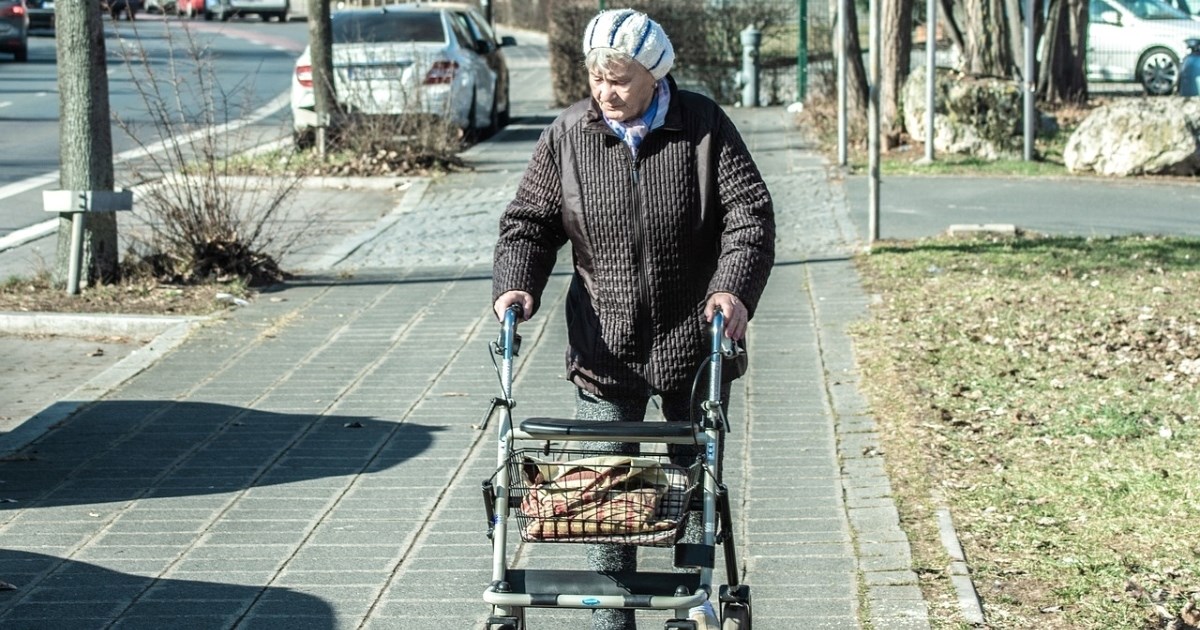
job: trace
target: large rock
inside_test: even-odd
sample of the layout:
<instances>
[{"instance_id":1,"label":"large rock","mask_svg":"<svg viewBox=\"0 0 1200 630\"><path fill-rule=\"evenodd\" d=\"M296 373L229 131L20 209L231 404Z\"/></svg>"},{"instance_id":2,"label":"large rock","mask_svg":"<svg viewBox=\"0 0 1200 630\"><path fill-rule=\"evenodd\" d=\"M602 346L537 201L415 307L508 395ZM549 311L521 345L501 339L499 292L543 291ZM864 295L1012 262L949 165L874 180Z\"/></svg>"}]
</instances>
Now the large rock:
<instances>
[{"instance_id":1,"label":"large rock","mask_svg":"<svg viewBox=\"0 0 1200 630\"><path fill-rule=\"evenodd\" d=\"M1064 163L1071 172L1093 171L1100 174L1118 176L1145 174L1200 175L1200 97L1142 97L1116 100L1093 110L1083 121L1068 140L1064 152Z\"/></svg>"},{"instance_id":2,"label":"large rock","mask_svg":"<svg viewBox=\"0 0 1200 630\"><path fill-rule=\"evenodd\" d=\"M934 149L939 152L967 154L990 160L1006 157L1019 157L1023 150L1022 120L1023 110L1022 96L1017 84L1012 81L989 78L970 78L951 71L938 71L935 76ZM912 138L923 142L926 136L925 120L926 112L926 72L922 66L913 69L901 92L901 104L905 127Z\"/></svg>"}]
</instances>

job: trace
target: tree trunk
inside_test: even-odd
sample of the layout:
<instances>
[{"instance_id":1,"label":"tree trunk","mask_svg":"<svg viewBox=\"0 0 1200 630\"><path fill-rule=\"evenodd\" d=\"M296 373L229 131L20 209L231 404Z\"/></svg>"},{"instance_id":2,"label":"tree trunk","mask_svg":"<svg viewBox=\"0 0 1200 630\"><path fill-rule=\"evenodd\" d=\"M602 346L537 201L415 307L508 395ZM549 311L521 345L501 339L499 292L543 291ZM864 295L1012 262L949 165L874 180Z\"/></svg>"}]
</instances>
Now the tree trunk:
<instances>
[{"instance_id":1,"label":"tree trunk","mask_svg":"<svg viewBox=\"0 0 1200 630\"><path fill-rule=\"evenodd\" d=\"M1007 19L1003 0L966 0L965 5L966 24L965 29L966 40L965 57L965 71L970 75L1004 78L1013 78L1015 66L1010 34L1014 27Z\"/></svg>"},{"instance_id":2,"label":"tree trunk","mask_svg":"<svg viewBox=\"0 0 1200 630\"><path fill-rule=\"evenodd\" d=\"M1038 95L1043 102L1060 104L1067 103L1083 104L1088 100L1088 89L1086 77L1086 37L1088 15L1088 4L1086 0L1050 0L1045 30L1043 50L1047 51L1039 62Z\"/></svg>"},{"instance_id":3,"label":"tree trunk","mask_svg":"<svg viewBox=\"0 0 1200 630\"><path fill-rule=\"evenodd\" d=\"M868 82L866 69L863 58L863 52L859 37L859 28L854 0L847 0L850 9L846 16L848 38L845 47L845 52L847 60L847 102L848 116L853 120L865 121L868 102Z\"/></svg>"},{"instance_id":4,"label":"tree trunk","mask_svg":"<svg viewBox=\"0 0 1200 630\"><path fill-rule=\"evenodd\" d=\"M79 0L59 3L55 22L60 113L60 187L65 190L88 191L112 191L114 184L114 172L105 41L98 2ZM116 215L110 211L83 214L84 226L79 275L80 286L117 280L119 273ZM71 248L71 214L60 214L55 271L56 281L63 282L67 279Z\"/></svg>"},{"instance_id":5,"label":"tree trunk","mask_svg":"<svg viewBox=\"0 0 1200 630\"><path fill-rule=\"evenodd\" d=\"M964 35L955 14L955 0L939 0L940 7L939 16L946 31L947 36L951 39L952 45L958 50L960 54L965 54L966 44Z\"/></svg>"},{"instance_id":6,"label":"tree trunk","mask_svg":"<svg viewBox=\"0 0 1200 630\"><path fill-rule=\"evenodd\" d=\"M900 95L901 89L911 70L913 15L913 0L891 0L881 4L882 43L881 60L880 122L883 150L899 146L903 125L900 115ZM932 43L935 29L926 35Z\"/></svg>"},{"instance_id":7,"label":"tree trunk","mask_svg":"<svg viewBox=\"0 0 1200 630\"><path fill-rule=\"evenodd\" d=\"M331 124L337 122L339 109L336 97L336 89L333 70L332 33L330 0L309 0L310 61L312 65L313 83L317 121L316 143L318 154L323 157L326 153L328 136Z\"/></svg>"}]
</instances>

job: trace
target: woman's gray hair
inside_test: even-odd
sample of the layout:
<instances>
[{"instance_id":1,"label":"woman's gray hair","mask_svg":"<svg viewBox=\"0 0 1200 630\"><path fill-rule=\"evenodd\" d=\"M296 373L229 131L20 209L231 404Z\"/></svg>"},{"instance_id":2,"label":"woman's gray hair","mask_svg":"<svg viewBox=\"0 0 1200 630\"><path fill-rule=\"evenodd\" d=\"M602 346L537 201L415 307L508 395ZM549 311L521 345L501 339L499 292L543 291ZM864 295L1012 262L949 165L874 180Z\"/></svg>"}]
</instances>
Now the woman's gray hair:
<instances>
[{"instance_id":1,"label":"woman's gray hair","mask_svg":"<svg viewBox=\"0 0 1200 630\"><path fill-rule=\"evenodd\" d=\"M615 71L623 69L631 63L639 63L627 53L616 48L604 47L597 47L588 52L584 62L588 71L608 75Z\"/></svg>"}]
</instances>

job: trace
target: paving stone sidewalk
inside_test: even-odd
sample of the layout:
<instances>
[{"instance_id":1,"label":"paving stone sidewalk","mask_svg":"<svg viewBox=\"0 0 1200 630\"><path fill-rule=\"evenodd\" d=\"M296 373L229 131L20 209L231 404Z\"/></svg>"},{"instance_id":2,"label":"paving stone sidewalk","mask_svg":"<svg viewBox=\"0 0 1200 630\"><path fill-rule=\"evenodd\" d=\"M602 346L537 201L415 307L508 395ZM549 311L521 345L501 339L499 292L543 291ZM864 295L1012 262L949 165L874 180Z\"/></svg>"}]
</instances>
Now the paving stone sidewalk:
<instances>
[{"instance_id":1,"label":"paving stone sidewalk","mask_svg":"<svg viewBox=\"0 0 1200 630\"><path fill-rule=\"evenodd\" d=\"M490 551L479 485L494 469L495 435L474 428L499 386L486 345L498 332L489 310L489 264L497 214L511 193L540 123L521 122L468 155L477 171L423 182L358 238L313 255L327 267L266 295L223 321L196 327L177 347L0 464L0 579L17 587L0 593L0 627L11 628L394 628L412 630L480 627L488 611L480 596L490 577ZM864 313L865 302L848 256L854 235L840 187L826 178L825 163L791 133L782 109L732 110L777 200L781 255L749 335L751 372L737 384L726 474L732 486L744 577L754 592L754 620L758 628L927 628L927 618L880 456L874 455L874 423L856 389L857 372L845 326ZM558 307L522 328L525 341L516 386L520 416L570 414L573 394L560 375L565 332ZM531 545L517 552L523 562L578 566L582 550L572 545ZM536 610L528 618L532 628L586 628L586 611ZM554 277L545 302L562 303L568 277ZM642 627L661 627L662 618L646 614Z\"/></svg>"}]
</instances>

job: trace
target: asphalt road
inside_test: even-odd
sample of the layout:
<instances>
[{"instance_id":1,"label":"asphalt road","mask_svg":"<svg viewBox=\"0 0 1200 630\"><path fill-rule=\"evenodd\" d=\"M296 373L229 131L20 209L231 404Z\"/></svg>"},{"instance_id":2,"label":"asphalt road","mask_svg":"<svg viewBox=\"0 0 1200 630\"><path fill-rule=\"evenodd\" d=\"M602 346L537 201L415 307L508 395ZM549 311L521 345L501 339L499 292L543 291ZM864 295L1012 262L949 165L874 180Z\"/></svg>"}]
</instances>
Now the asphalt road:
<instances>
[{"instance_id":1,"label":"asphalt road","mask_svg":"<svg viewBox=\"0 0 1200 630\"><path fill-rule=\"evenodd\" d=\"M1136 178L1124 180L1091 177L1029 179L937 176L933 177L891 177L881 180L879 226L882 239L912 239L938 234L955 224L1010 224L1022 229L1056 235L1095 236L1146 233L1200 237L1200 188L1194 178ZM846 195L861 239L867 240L869 180L864 175L847 178Z\"/></svg>"},{"instance_id":2,"label":"asphalt road","mask_svg":"<svg viewBox=\"0 0 1200 630\"><path fill-rule=\"evenodd\" d=\"M172 143L159 145L164 135L184 141L197 125L232 124L235 128L219 142L256 144L264 137L278 137L289 130L288 99L293 63L307 42L306 22L266 23L253 19L216 23L147 16L132 23L104 21L108 68L115 172L119 188L132 184L137 169L158 173ZM56 44L53 32L40 31L30 38L29 63L0 63L0 239L50 218L42 209L41 190L59 188L59 92L57 83ZM199 114L206 99L214 103L212 120ZM165 118L183 119L165 130L159 122ZM151 113L158 107L165 113Z\"/></svg>"}]
</instances>

